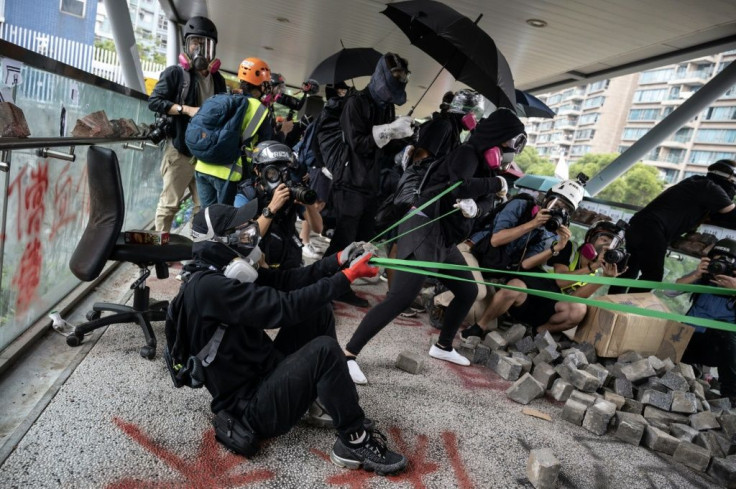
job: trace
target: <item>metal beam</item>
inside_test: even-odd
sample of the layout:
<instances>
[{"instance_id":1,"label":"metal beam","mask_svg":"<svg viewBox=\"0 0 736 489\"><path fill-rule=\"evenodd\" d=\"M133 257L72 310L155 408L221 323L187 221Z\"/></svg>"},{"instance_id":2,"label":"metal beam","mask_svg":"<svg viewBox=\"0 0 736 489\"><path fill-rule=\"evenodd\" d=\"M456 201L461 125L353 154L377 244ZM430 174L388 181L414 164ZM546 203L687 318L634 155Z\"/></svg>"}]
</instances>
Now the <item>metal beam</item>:
<instances>
[{"instance_id":1,"label":"metal beam","mask_svg":"<svg viewBox=\"0 0 736 489\"><path fill-rule=\"evenodd\" d=\"M736 83L736 62L731 62L728 66L696 92L664 119L590 180L585 188L593 196L599 193L610 183L625 172L651 150L716 100Z\"/></svg>"},{"instance_id":2,"label":"metal beam","mask_svg":"<svg viewBox=\"0 0 736 489\"><path fill-rule=\"evenodd\" d=\"M128 6L126 0L104 0L104 2L111 25L116 49L121 66L126 86L146 94L144 79L134 33L130 17Z\"/></svg>"},{"instance_id":3,"label":"metal beam","mask_svg":"<svg viewBox=\"0 0 736 489\"><path fill-rule=\"evenodd\" d=\"M179 34L179 25L175 22L168 20L167 39L167 66L170 66L178 64L178 58L181 42L181 37Z\"/></svg>"}]
</instances>

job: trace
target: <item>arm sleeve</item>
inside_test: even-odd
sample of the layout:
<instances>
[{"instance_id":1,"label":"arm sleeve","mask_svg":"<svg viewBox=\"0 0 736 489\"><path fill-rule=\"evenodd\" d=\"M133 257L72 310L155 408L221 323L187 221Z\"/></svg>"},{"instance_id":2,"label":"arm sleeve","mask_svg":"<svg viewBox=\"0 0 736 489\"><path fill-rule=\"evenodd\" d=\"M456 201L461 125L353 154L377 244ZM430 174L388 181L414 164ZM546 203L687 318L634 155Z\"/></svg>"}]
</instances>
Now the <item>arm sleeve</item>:
<instances>
[{"instance_id":1,"label":"arm sleeve","mask_svg":"<svg viewBox=\"0 0 736 489\"><path fill-rule=\"evenodd\" d=\"M510 202L499 212L494 221L492 233L496 233L506 229L510 229L521 224L520 221L522 213L527 202L520 200L515 200Z\"/></svg>"},{"instance_id":2,"label":"arm sleeve","mask_svg":"<svg viewBox=\"0 0 736 489\"><path fill-rule=\"evenodd\" d=\"M372 131L373 123L369 108L363 101L361 97L356 95L349 98L346 102L340 118L340 124L344 134L345 140L355 154L366 157L370 156L377 150L377 146L373 137Z\"/></svg>"},{"instance_id":3,"label":"arm sleeve","mask_svg":"<svg viewBox=\"0 0 736 489\"><path fill-rule=\"evenodd\" d=\"M282 291L289 291L298 289L314 283L324 277L328 277L337 273L339 266L336 253L317 261L310 265L287 270L269 269L260 269L256 283L260 285L266 285Z\"/></svg>"},{"instance_id":4,"label":"arm sleeve","mask_svg":"<svg viewBox=\"0 0 736 489\"><path fill-rule=\"evenodd\" d=\"M547 264L552 266L556 264L560 264L566 266L564 267L569 267L572 259L573 247L572 242L568 241L566 245L560 252L557 256L553 256L548 259Z\"/></svg>"},{"instance_id":5,"label":"arm sleeve","mask_svg":"<svg viewBox=\"0 0 736 489\"><path fill-rule=\"evenodd\" d=\"M149 98L149 102L148 107L151 111L163 114L167 113L170 108L174 105L174 102L177 98L177 92L179 88L179 77L177 72L180 68L176 66L170 66L162 73L159 80L156 84Z\"/></svg>"},{"instance_id":6,"label":"arm sleeve","mask_svg":"<svg viewBox=\"0 0 736 489\"><path fill-rule=\"evenodd\" d=\"M474 177L477 166L479 164L478 157L474 149L469 145L462 145L448 155L448 163L449 182L455 182L462 179L463 183L453 191L454 196L459 199L468 198L476 199L481 197L485 197L490 194L494 194L501 190L501 185L496 178L482 177Z\"/></svg>"}]
</instances>

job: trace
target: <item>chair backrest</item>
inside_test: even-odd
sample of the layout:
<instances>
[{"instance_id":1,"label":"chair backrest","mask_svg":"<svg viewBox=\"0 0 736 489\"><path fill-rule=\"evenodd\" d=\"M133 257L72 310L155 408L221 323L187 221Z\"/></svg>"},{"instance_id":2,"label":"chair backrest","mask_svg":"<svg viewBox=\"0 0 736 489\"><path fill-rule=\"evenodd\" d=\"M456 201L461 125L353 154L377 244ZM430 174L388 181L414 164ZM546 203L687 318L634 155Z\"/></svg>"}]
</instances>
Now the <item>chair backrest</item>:
<instances>
[{"instance_id":1,"label":"chair backrest","mask_svg":"<svg viewBox=\"0 0 736 489\"><path fill-rule=\"evenodd\" d=\"M99 276L111 254L122 229L125 209L122 181L117 156L113 150L97 146L90 146L87 153L88 182L90 203L89 220L82 236L76 247L69 264L72 273L78 278L85 281L91 281Z\"/></svg>"}]
</instances>

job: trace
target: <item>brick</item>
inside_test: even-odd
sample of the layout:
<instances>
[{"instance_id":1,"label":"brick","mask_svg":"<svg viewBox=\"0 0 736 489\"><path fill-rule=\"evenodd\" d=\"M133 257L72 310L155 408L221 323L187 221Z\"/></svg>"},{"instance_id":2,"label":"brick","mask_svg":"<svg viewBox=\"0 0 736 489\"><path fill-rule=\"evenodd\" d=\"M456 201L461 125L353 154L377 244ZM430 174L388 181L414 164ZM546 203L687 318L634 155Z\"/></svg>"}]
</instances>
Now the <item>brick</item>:
<instances>
[{"instance_id":1,"label":"brick","mask_svg":"<svg viewBox=\"0 0 736 489\"><path fill-rule=\"evenodd\" d=\"M639 400L642 404L656 407L665 411L669 411L672 403L672 394L667 392L667 394L651 389L645 389L647 390L640 391Z\"/></svg>"},{"instance_id":2,"label":"brick","mask_svg":"<svg viewBox=\"0 0 736 489\"><path fill-rule=\"evenodd\" d=\"M506 380L513 381L518 380L521 375L522 367L520 363L516 359L508 357L500 357L495 369L497 374Z\"/></svg>"},{"instance_id":3,"label":"brick","mask_svg":"<svg viewBox=\"0 0 736 489\"><path fill-rule=\"evenodd\" d=\"M668 357L663 360L664 368L666 373L667 372L672 370L676 367L672 360Z\"/></svg>"},{"instance_id":4,"label":"brick","mask_svg":"<svg viewBox=\"0 0 736 489\"><path fill-rule=\"evenodd\" d=\"M581 351L585 354L586 358L590 364L597 363L598 359L594 346L591 343L585 342L572 346Z\"/></svg>"},{"instance_id":5,"label":"brick","mask_svg":"<svg viewBox=\"0 0 736 489\"><path fill-rule=\"evenodd\" d=\"M525 336L520 340L515 343L514 346L519 352L526 354L536 350L536 346L532 337L530 336Z\"/></svg>"},{"instance_id":6,"label":"brick","mask_svg":"<svg viewBox=\"0 0 736 489\"><path fill-rule=\"evenodd\" d=\"M507 348L507 343L503 336L499 332L494 330L488 333L482 343L487 346L492 350L501 350Z\"/></svg>"},{"instance_id":7,"label":"brick","mask_svg":"<svg viewBox=\"0 0 736 489\"><path fill-rule=\"evenodd\" d=\"M522 339L526 334L526 328L523 324L515 324L504 333L503 336L507 343L508 344L513 344Z\"/></svg>"},{"instance_id":8,"label":"brick","mask_svg":"<svg viewBox=\"0 0 736 489\"><path fill-rule=\"evenodd\" d=\"M531 372L532 366L532 361L527 355L520 352L512 352L511 357L516 359L520 363L522 367L522 373L526 373Z\"/></svg>"},{"instance_id":9,"label":"brick","mask_svg":"<svg viewBox=\"0 0 736 489\"><path fill-rule=\"evenodd\" d=\"M564 406L562 412L562 419L577 425L581 425L585 416L586 411L589 407L587 405L569 397Z\"/></svg>"},{"instance_id":10,"label":"brick","mask_svg":"<svg viewBox=\"0 0 736 489\"><path fill-rule=\"evenodd\" d=\"M736 437L736 414L722 414L718 419L720 425L724 433L725 433L730 437Z\"/></svg>"},{"instance_id":11,"label":"brick","mask_svg":"<svg viewBox=\"0 0 736 489\"><path fill-rule=\"evenodd\" d=\"M0 102L0 137L8 137L25 138L31 135L29 128L22 109L10 102Z\"/></svg>"},{"instance_id":12,"label":"brick","mask_svg":"<svg viewBox=\"0 0 736 489\"><path fill-rule=\"evenodd\" d=\"M521 404L527 404L533 400L543 396L545 391L544 386L528 373L526 373L510 387L506 391L507 397Z\"/></svg>"},{"instance_id":13,"label":"brick","mask_svg":"<svg viewBox=\"0 0 736 489\"><path fill-rule=\"evenodd\" d=\"M604 393L604 399L610 402L613 402L616 406L617 410L621 410L624 405L627 399L611 391L606 390Z\"/></svg>"},{"instance_id":14,"label":"brick","mask_svg":"<svg viewBox=\"0 0 736 489\"><path fill-rule=\"evenodd\" d=\"M467 341L463 341L454 348L458 353L466 358L472 362L475 355L475 345Z\"/></svg>"},{"instance_id":15,"label":"brick","mask_svg":"<svg viewBox=\"0 0 736 489\"><path fill-rule=\"evenodd\" d=\"M697 398L701 400L705 400L705 393L703 385L697 382L694 382L690 387L690 391L695 394Z\"/></svg>"},{"instance_id":16,"label":"brick","mask_svg":"<svg viewBox=\"0 0 736 489\"><path fill-rule=\"evenodd\" d=\"M499 361L503 357L507 357L510 355L506 352L501 350L495 350L497 351L492 351L486 364L487 367L495 371Z\"/></svg>"},{"instance_id":17,"label":"brick","mask_svg":"<svg viewBox=\"0 0 736 489\"><path fill-rule=\"evenodd\" d=\"M614 424L616 428L615 436L627 443L637 446L640 444L645 430L648 424L645 418L639 414L635 414L622 412L618 412L615 416Z\"/></svg>"},{"instance_id":18,"label":"brick","mask_svg":"<svg viewBox=\"0 0 736 489\"><path fill-rule=\"evenodd\" d=\"M574 390L570 395L570 397L577 401L582 403L589 407L593 405L596 401L596 396L589 394L576 390Z\"/></svg>"},{"instance_id":19,"label":"brick","mask_svg":"<svg viewBox=\"0 0 736 489\"><path fill-rule=\"evenodd\" d=\"M688 425L679 423L672 423L670 426L670 434L675 437L679 439L685 441L692 442L695 438L700 432L696 430Z\"/></svg>"},{"instance_id":20,"label":"brick","mask_svg":"<svg viewBox=\"0 0 736 489\"><path fill-rule=\"evenodd\" d=\"M719 398L713 399L708 400L712 410L715 408L720 409L726 411L730 410L732 406L729 398Z\"/></svg>"},{"instance_id":21,"label":"brick","mask_svg":"<svg viewBox=\"0 0 736 489\"><path fill-rule=\"evenodd\" d=\"M558 359L560 355L555 346L551 345L540 351L538 355L535 356L533 361L535 365L536 365L542 362L551 363Z\"/></svg>"},{"instance_id":22,"label":"brick","mask_svg":"<svg viewBox=\"0 0 736 489\"><path fill-rule=\"evenodd\" d=\"M478 336L470 336L467 338L463 339L462 343L466 343L470 345L469 346L473 348L477 347L477 345L481 343L481 338Z\"/></svg>"},{"instance_id":23,"label":"brick","mask_svg":"<svg viewBox=\"0 0 736 489\"><path fill-rule=\"evenodd\" d=\"M616 411L616 407L614 403L604 400L597 400L586 412L582 426L589 431L600 436L606 433L610 422Z\"/></svg>"},{"instance_id":24,"label":"brick","mask_svg":"<svg viewBox=\"0 0 736 489\"><path fill-rule=\"evenodd\" d=\"M530 482L535 489L551 489L556 487L561 465L549 448L531 450L527 465L527 476Z\"/></svg>"},{"instance_id":25,"label":"brick","mask_svg":"<svg viewBox=\"0 0 736 489\"><path fill-rule=\"evenodd\" d=\"M622 371L623 367L627 366L628 364L617 362L608 368L608 369L611 375L615 378L623 378L625 379L626 377Z\"/></svg>"},{"instance_id":26,"label":"brick","mask_svg":"<svg viewBox=\"0 0 736 489\"><path fill-rule=\"evenodd\" d=\"M419 374L423 369L425 356L409 351L402 351L398 356L395 365L398 368L412 374Z\"/></svg>"},{"instance_id":27,"label":"brick","mask_svg":"<svg viewBox=\"0 0 736 489\"><path fill-rule=\"evenodd\" d=\"M600 380L601 385L605 385L609 377L609 373L607 369L605 369L602 365L596 364L589 364L584 367L584 370L596 376Z\"/></svg>"},{"instance_id":28,"label":"brick","mask_svg":"<svg viewBox=\"0 0 736 489\"><path fill-rule=\"evenodd\" d=\"M545 331L537 334L534 338L534 342L538 350L540 351L552 346L557 350L558 346L556 342L549 331Z\"/></svg>"},{"instance_id":29,"label":"brick","mask_svg":"<svg viewBox=\"0 0 736 489\"><path fill-rule=\"evenodd\" d=\"M554 368L549 364L545 362L541 362L535 366L532 372L533 377L536 379L544 386L545 390L549 390L552 385L553 381L558 377L558 375Z\"/></svg>"},{"instance_id":30,"label":"brick","mask_svg":"<svg viewBox=\"0 0 736 489\"><path fill-rule=\"evenodd\" d=\"M621 367L621 371L625 378L633 383L640 383L649 378L656 375L656 374L647 360L643 359L626 365Z\"/></svg>"},{"instance_id":31,"label":"brick","mask_svg":"<svg viewBox=\"0 0 736 489\"><path fill-rule=\"evenodd\" d=\"M687 466L696 470L703 472L707 469L710 462L711 456L708 450L693 443L682 441L679 444L673 454L674 460L678 461Z\"/></svg>"},{"instance_id":32,"label":"brick","mask_svg":"<svg viewBox=\"0 0 736 489\"><path fill-rule=\"evenodd\" d=\"M88 114L77 120L74 128L71 134L75 137L109 137L113 135L114 130L105 112L101 110Z\"/></svg>"},{"instance_id":33,"label":"brick","mask_svg":"<svg viewBox=\"0 0 736 489\"><path fill-rule=\"evenodd\" d=\"M490 349L487 345L480 344L476 346L474 351L474 355L471 361L474 364L478 364L483 365L487 364L487 362L490 356Z\"/></svg>"},{"instance_id":34,"label":"brick","mask_svg":"<svg viewBox=\"0 0 736 489\"><path fill-rule=\"evenodd\" d=\"M579 390L585 392L596 392L602 385L598 377L584 370L572 370L572 384Z\"/></svg>"},{"instance_id":35,"label":"brick","mask_svg":"<svg viewBox=\"0 0 736 489\"><path fill-rule=\"evenodd\" d=\"M651 425L660 425L667 427L672 423L690 424L690 420L688 416L680 414L667 412L652 406L645 406L643 415Z\"/></svg>"},{"instance_id":36,"label":"brick","mask_svg":"<svg viewBox=\"0 0 736 489\"><path fill-rule=\"evenodd\" d=\"M688 364L684 363L679 363L676 369L686 380L691 381L696 379L692 366Z\"/></svg>"},{"instance_id":37,"label":"brick","mask_svg":"<svg viewBox=\"0 0 736 489\"><path fill-rule=\"evenodd\" d=\"M626 398L634 398L633 389L633 385L628 379L624 378L615 378L613 385L614 392Z\"/></svg>"},{"instance_id":38,"label":"brick","mask_svg":"<svg viewBox=\"0 0 736 489\"><path fill-rule=\"evenodd\" d=\"M583 352L576 349L570 349L568 354L564 358L563 363L575 369L582 368L589 364Z\"/></svg>"},{"instance_id":39,"label":"brick","mask_svg":"<svg viewBox=\"0 0 736 489\"><path fill-rule=\"evenodd\" d=\"M664 385L670 389L670 390L688 392L690 389L689 383L687 381L682 375L674 371L670 371L664 374L660 380L660 383Z\"/></svg>"},{"instance_id":40,"label":"brick","mask_svg":"<svg viewBox=\"0 0 736 489\"><path fill-rule=\"evenodd\" d=\"M625 412L637 414L641 414L643 411L643 405L638 401L634 399L630 399L626 398L624 405L619 409L623 412Z\"/></svg>"},{"instance_id":41,"label":"brick","mask_svg":"<svg viewBox=\"0 0 736 489\"><path fill-rule=\"evenodd\" d=\"M672 455L681 443L686 443L688 442L683 442L663 431L651 425L646 427L642 441L643 445L655 451Z\"/></svg>"},{"instance_id":42,"label":"brick","mask_svg":"<svg viewBox=\"0 0 736 489\"><path fill-rule=\"evenodd\" d=\"M726 455L722 449L721 444L715 431L710 430L708 431L699 432L692 442L708 450L711 456L724 458Z\"/></svg>"},{"instance_id":43,"label":"brick","mask_svg":"<svg viewBox=\"0 0 736 489\"><path fill-rule=\"evenodd\" d=\"M669 393L673 391L661 383L660 379L655 376L647 379L642 383L636 386L636 388L639 393L644 390L648 389L657 391L665 394Z\"/></svg>"},{"instance_id":44,"label":"brick","mask_svg":"<svg viewBox=\"0 0 736 489\"><path fill-rule=\"evenodd\" d=\"M623 363L631 363L636 362L642 360L642 356L638 352L632 351L628 351L618 356L618 362Z\"/></svg>"},{"instance_id":45,"label":"brick","mask_svg":"<svg viewBox=\"0 0 736 489\"><path fill-rule=\"evenodd\" d=\"M567 401L571 394L574 390L574 387L566 381L558 377L554 382L550 390L550 394L555 400L564 402Z\"/></svg>"},{"instance_id":46,"label":"brick","mask_svg":"<svg viewBox=\"0 0 736 489\"><path fill-rule=\"evenodd\" d=\"M572 369L568 366L560 364L555 367L556 371L561 378L570 383L572 380ZM539 363L535 363L536 366Z\"/></svg>"},{"instance_id":47,"label":"brick","mask_svg":"<svg viewBox=\"0 0 736 489\"><path fill-rule=\"evenodd\" d=\"M657 375L663 375L666 371L665 367L665 363L657 357L651 354L647 359L652 367L656 374Z\"/></svg>"},{"instance_id":48,"label":"brick","mask_svg":"<svg viewBox=\"0 0 736 489\"><path fill-rule=\"evenodd\" d=\"M670 409L672 412L690 414L697 413L697 398L694 393L678 391L672 391L672 404Z\"/></svg>"},{"instance_id":49,"label":"brick","mask_svg":"<svg viewBox=\"0 0 736 489\"><path fill-rule=\"evenodd\" d=\"M712 412L708 411L703 412L691 415L689 419L690 421L690 426L697 430L702 431L712 429L716 429L720 428L720 424L718 422L716 416Z\"/></svg>"},{"instance_id":50,"label":"brick","mask_svg":"<svg viewBox=\"0 0 736 489\"><path fill-rule=\"evenodd\" d=\"M431 334L430 337L430 342L429 346L431 349L431 346L435 345L439 340L439 334Z\"/></svg>"},{"instance_id":51,"label":"brick","mask_svg":"<svg viewBox=\"0 0 736 489\"><path fill-rule=\"evenodd\" d=\"M736 458L730 458L722 459L714 458L707 473L722 487L731 489L736 488Z\"/></svg>"}]
</instances>

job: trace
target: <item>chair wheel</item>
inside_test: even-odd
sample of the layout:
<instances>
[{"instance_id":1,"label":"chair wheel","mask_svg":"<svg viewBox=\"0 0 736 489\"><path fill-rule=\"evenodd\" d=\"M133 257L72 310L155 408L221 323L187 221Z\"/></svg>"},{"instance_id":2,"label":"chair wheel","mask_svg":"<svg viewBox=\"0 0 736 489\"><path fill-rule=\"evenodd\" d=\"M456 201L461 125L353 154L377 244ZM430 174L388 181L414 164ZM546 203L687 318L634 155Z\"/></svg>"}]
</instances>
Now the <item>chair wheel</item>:
<instances>
[{"instance_id":1,"label":"chair wheel","mask_svg":"<svg viewBox=\"0 0 736 489\"><path fill-rule=\"evenodd\" d=\"M83 336L79 336L74 333L70 333L66 338L67 345L73 347L79 346L82 342Z\"/></svg>"},{"instance_id":2,"label":"chair wheel","mask_svg":"<svg viewBox=\"0 0 736 489\"><path fill-rule=\"evenodd\" d=\"M86 313L85 318L86 316L87 321L93 321L100 318L101 314L101 311L91 310Z\"/></svg>"},{"instance_id":3,"label":"chair wheel","mask_svg":"<svg viewBox=\"0 0 736 489\"><path fill-rule=\"evenodd\" d=\"M140 353L141 357L151 360L155 357L156 349L155 347L151 347L151 346L146 345L142 347L141 346Z\"/></svg>"}]
</instances>

